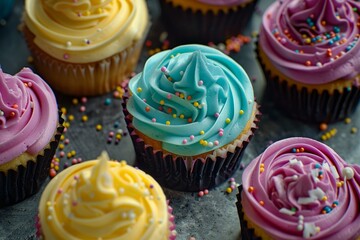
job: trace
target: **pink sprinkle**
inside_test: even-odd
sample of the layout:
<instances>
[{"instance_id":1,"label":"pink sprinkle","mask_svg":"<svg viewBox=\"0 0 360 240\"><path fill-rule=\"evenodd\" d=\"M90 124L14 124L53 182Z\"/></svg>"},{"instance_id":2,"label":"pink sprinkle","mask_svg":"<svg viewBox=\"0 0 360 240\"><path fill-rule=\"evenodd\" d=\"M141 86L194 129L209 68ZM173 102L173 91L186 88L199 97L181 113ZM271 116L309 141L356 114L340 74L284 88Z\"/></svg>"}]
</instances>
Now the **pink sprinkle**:
<instances>
[{"instance_id":1,"label":"pink sprinkle","mask_svg":"<svg viewBox=\"0 0 360 240\"><path fill-rule=\"evenodd\" d=\"M86 97L82 97L81 100L82 103L86 103L87 102L87 98Z\"/></svg>"},{"instance_id":2,"label":"pink sprinkle","mask_svg":"<svg viewBox=\"0 0 360 240\"><path fill-rule=\"evenodd\" d=\"M32 82L29 82L27 83L28 87L32 87Z\"/></svg>"},{"instance_id":3,"label":"pink sprinkle","mask_svg":"<svg viewBox=\"0 0 360 240\"><path fill-rule=\"evenodd\" d=\"M161 71L165 73L166 71L167 73L167 69L164 65L162 68L161 66Z\"/></svg>"},{"instance_id":4,"label":"pink sprinkle","mask_svg":"<svg viewBox=\"0 0 360 240\"><path fill-rule=\"evenodd\" d=\"M76 200L75 202L74 200L72 203L73 206L76 206L77 204Z\"/></svg>"},{"instance_id":5,"label":"pink sprinkle","mask_svg":"<svg viewBox=\"0 0 360 240\"><path fill-rule=\"evenodd\" d=\"M199 197L203 197L204 196L204 192L203 191L199 191L198 194Z\"/></svg>"},{"instance_id":6,"label":"pink sprinkle","mask_svg":"<svg viewBox=\"0 0 360 240\"><path fill-rule=\"evenodd\" d=\"M86 108L85 106L81 106L80 108L80 112L85 112Z\"/></svg>"},{"instance_id":7,"label":"pink sprinkle","mask_svg":"<svg viewBox=\"0 0 360 240\"><path fill-rule=\"evenodd\" d=\"M61 158L65 156L65 152L64 151L60 151L59 155Z\"/></svg>"},{"instance_id":8,"label":"pink sprinkle","mask_svg":"<svg viewBox=\"0 0 360 240\"><path fill-rule=\"evenodd\" d=\"M65 127L63 131L65 134L67 132L67 128Z\"/></svg>"},{"instance_id":9,"label":"pink sprinkle","mask_svg":"<svg viewBox=\"0 0 360 240\"><path fill-rule=\"evenodd\" d=\"M178 92L176 92L175 95L178 96L181 94Z\"/></svg>"},{"instance_id":10,"label":"pink sprinkle","mask_svg":"<svg viewBox=\"0 0 360 240\"><path fill-rule=\"evenodd\" d=\"M204 192L205 196L206 195L209 193L208 189L205 189Z\"/></svg>"},{"instance_id":11,"label":"pink sprinkle","mask_svg":"<svg viewBox=\"0 0 360 240\"><path fill-rule=\"evenodd\" d=\"M235 189L236 186L235 185L231 185L230 187L232 190L236 190Z\"/></svg>"},{"instance_id":12,"label":"pink sprinkle","mask_svg":"<svg viewBox=\"0 0 360 240\"><path fill-rule=\"evenodd\" d=\"M234 178L230 178L230 182L235 182L235 179Z\"/></svg>"},{"instance_id":13,"label":"pink sprinkle","mask_svg":"<svg viewBox=\"0 0 360 240\"><path fill-rule=\"evenodd\" d=\"M221 128L220 127L219 132L223 132L224 130L225 129Z\"/></svg>"},{"instance_id":14,"label":"pink sprinkle","mask_svg":"<svg viewBox=\"0 0 360 240\"><path fill-rule=\"evenodd\" d=\"M109 137L113 137L114 136L114 132L112 131L109 132Z\"/></svg>"},{"instance_id":15,"label":"pink sprinkle","mask_svg":"<svg viewBox=\"0 0 360 240\"><path fill-rule=\"evenodd\" d=\"M194 139L194 135L191 135L190 138L190 140L193 140Z\"/></svg>"},{"instance_id":16,"label":"pink sprinkle","mask_svg":"<svg viewBox=\"0 0 360 240\"><path fill-rule=\"evenodd\" d=\"M187 142L187 140L185 139L181 142L184 144L188 143Z\"/></svg>"},{"instance_id":17,"label":"pink sprinkle","mask_svg":"<svg viewBox=\"0 0 360 240\"><path fill-rule=\"evenodd\" d=\"M219 132L219 136L223 136L224 133L221 131Z\"/></svg>"},{"instance_id":18,"label":"pink sprinkle","mask_svg":"<svg viewBox=\"0 0 360 240\"><path fill-rule=\"evenodd\" d=\"M77 161L79 163L83 162L82 161L82 158L78 158Z\"/></svg>"},{"instance_id":19,"label":"pink sprinkle","mask_svg":"<svg viewBox=\"0 0 360 240\"><path fill-rule=\"evenodd\" d=\"M199 80L198 85L201 86L203 85L203 81L201 80Z\"/></svg>"},{"instance_id":20,"label":"pink sprinkle","mask_svg":"<svg viewBox=\"0 0 360 240\"><path fill-rule=\"evenodd\" d=\"M120 94L118 91L114 91L113 93L113 97L116 98L117 98L121 95Z\"/></svg>"},{"instance_id":21,"label":"pink sprinkle","mask_svg":"<svg viewBox=\"0 0 360 240\"><path fill-rule=\"evenodd\" d=\"M74 175L74 179L77 180L79 179L79 176L78 175Z\"/></svg>"},{"instance_id":22,"label":"pink sprinkle","mask_svg":"<svg viewBox=\"0 0 360 240\"><path fill-rule=\"evenodd\" d=\"M152 122L156 122L156 118L152 118Z\"/></svg>"},{"instance_id":23,"label":"pink sprinkle","mask_svg":"<svg viewBox=\"0 0 360 240\"><path fill-rule=\"evenodd\" d=\"M215 146L218 146L219 145L219 141L217 140L215 140L214 143Z\"/></svg>"},{"instance_id":24,"label":"pink sprinkle","mask_svg":"<svg viewBox=\"0 0 360 240\"><path fill-rule=\"evenodd\" d=\"M64 141L64 144L67 144L65 145L69 144L70 141L67 137Z\"/></svg>"},{"instance_id":25,"label":"pink sprinkle","mask_svg":"<svg viewBox=\"0 0 360 240\"><path fill-rule=\"evenodd\" d=\"M68 59L69 58L69 54L65 53L63 56L64 59Z\"/></svg>"},{"instance_id":26,"label":"pink sprinkle","mask_svg":"<svg viewBox=\"0 0 360 240\"><path fill-rule=\"evenodd\" d=\"M214 115L216 119L217 118L219 117L219 113L215 113Z\"/></svg>"},{"instance_id":27,"label":"pink sprinkle","mask_svg":"<svg viewBox=\"0 0 360 240\"><path fill-rule=\"evenodd\" d=\"M172 97L171 94L168 94L167 97L169 99L173 98Z\"/></svg>"},{"instance_id":28,"label":"pink sprinkle","mask_svg":"<svg viewBox=\"0 0 360 240\"><path fill-rule=\"evenodd\" d=\"M284 44L288 41L284 38L280 38L282 39L280 40L282 44Z\"/></svg>"},{"instance_id":29,"label":"pink sprinkle","mask_svg":"<svg viewBox=\"0 0 360 240\"><path fill-rule=\"evenodd\" d=\"M63 191L60 187L57 192L59 194L61 194Z\"/></svg>"}]
</instances>

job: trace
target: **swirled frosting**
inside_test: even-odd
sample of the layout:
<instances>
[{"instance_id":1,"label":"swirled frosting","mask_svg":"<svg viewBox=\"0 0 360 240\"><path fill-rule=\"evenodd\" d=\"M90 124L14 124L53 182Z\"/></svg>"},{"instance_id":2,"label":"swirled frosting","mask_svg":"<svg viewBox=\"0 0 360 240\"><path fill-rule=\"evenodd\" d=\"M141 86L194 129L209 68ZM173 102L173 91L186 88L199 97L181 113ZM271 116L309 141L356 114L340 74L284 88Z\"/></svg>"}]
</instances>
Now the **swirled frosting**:
<instances>
[{"instance_id":1,"label":"swirled frosting","mask_svg":"<svg viewBox=\"0 0 360 240\"><path fill-rule=\"evenodd\" d=\"M266 10L263 16L259 39L259 46L265 53L276 68L288 77L296 81L308 84L321 84L330 82L339 79L349 79L359 74L360 70L360 44L358 43L359 33L359 18L358 9L360 9L360 2L352 0L281 0L274 3Z\"/></svg>"},{"instance_id":2,"label":"swirled frosting","mask_svg":"<svg viewBox=\"0 0 360 240\"><path fill-rule=\"evenodd\" d=\"M142 72L129 81L129 88L132 94L127 104L127 109L133 117L133 125L137 130L154 139L162 142L163 149L182 156L193 156L217 149L235 140L245 127L252 115L254 103L253 89L250 81L244 70L232 59L219 51L212 48L200 45L185 45L153 55L146 63Z\"/></svg>"},{"instance_id":3,"label":"swirled frosting","mask_svg":"<svg viewBox=\"0 0 360 240\"><path fill-rule=\"evenodd\" d=\"M63 171L53 179L48 184L41 197L39 208L39 213L42 235L47 239L140 239L170 239L170 225L168 208L165 196L161 188L153 178L142 171L129 166L124 162L109 161L109 156L105 152L96 160L88 161L71 167Z\"/></svg>"},{"instance_id":4,"label":"swirled frosting","mask_svg":"<svg viewBox=\"0 0 360 240\"><path fill-rule=\"evenodd\" d=\"M243 211L247 217L273 239L301 239L305 238L318 239L354 239L360 235L360 211L359 207L360 197L360 166L347 163L329 147L322 143L308 138L289 138L277 142L271 145L259 156L249 164L243 172L242 181L243 186L242 199Z\"/></svg>"},{"instance_id":5,"label":"swirled frosting","mask_svg":"<svg viewBox=\"0 0 360 240\"><path fill-rule=\"evenodd\" d=\"M8 162L26 152L33 156L35 156L49 143L55 132L58 121L58 109L55 97L49 86L37 75L27 68L24 68L14 76L4 73L0 67L0 158L0 165Z\"/></svg>"},{"instance_id":6,"label":"swirled frosting","mask_svg":"<svg viewBox=\"0 0 360 240\"><path fill-rule=\"evenodd\" d=\"M35 35L34 42L40 49L57 59L64 61L75 63L83 63L94 62L111 56L130 46L135 41L143 37L149 21L148 16L147 7L144 0L76 0L72 1L64 0L26 0L25 7L25 21L26 25L31 31Z\"/></svg>"}]
</instances>

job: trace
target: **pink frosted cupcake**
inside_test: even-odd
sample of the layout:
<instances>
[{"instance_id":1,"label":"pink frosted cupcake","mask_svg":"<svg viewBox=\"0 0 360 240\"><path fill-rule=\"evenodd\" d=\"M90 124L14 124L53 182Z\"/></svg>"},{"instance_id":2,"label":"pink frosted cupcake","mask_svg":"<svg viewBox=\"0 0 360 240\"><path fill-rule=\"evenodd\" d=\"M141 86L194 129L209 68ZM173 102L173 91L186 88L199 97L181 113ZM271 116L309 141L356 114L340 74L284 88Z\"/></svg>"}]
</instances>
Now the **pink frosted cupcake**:
<instances>
[{"instance_id":1,"label":"pink frosted cupcake","mask_svg":"<svg viewBox=\"0 0 360 240\"><path fill-rule=\"evenodd\" d=\"M360 166L347 163L329 147L313 139L293 137L279 141L271 145L259 156L250 163L243 172L242 181L237 205L239 211L242 233L242 239L313 239L360 239Z\"/></svg>"},{"instance_id":2,"label":"pink frosted cupcake","mask_svg":"<svg viewBox=\"0 0 360 240\"><path fill-rule=\"evenodd\" d=\"M20 72L13 76L5 73L0 69L0 207L6 205L18 202L37 192L44 181L48 176L51 161L55 153L61 133L63 130L62 124L63 120L59 115L58 108L54 94L50 88L39 76L35 74L28 68L24 68Z\"/></svg>"}]
</instances>

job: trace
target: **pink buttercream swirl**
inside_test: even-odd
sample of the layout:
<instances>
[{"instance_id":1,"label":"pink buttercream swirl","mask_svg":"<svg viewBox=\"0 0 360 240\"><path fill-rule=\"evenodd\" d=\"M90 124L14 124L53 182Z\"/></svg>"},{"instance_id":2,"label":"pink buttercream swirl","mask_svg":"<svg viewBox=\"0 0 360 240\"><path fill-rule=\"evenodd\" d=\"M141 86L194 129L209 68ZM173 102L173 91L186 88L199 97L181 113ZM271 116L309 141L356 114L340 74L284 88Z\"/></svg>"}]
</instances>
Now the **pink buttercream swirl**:
<instances>
[{"instance_id":1,"label":"pink buttercream swirl","mask_svg":"<svg viewBox=\"0 0 360 240\"><path fill-rule=\"evenodd\" d=\"M289 138L275 143L268 147L263 153L250 163L244 171L242 179L243 188L242 197L243 208L246 216L253 222L259 226L274 239L301 239L305 238L318 239L354 239L360 235L360 211L359 207L360 197L360 166L347 163L329 147L322 143L308 138Z\"/></svg>"},{"instance_id":2,"label":"pink buttercream swirl","mask_svg":"<svg viewBox=\"0 0 360 240\"><path fill-rule=\"evenodd\" d=\"M4 73L0 67L0 164L4 164L25 152L35 155L45 147L50 141L56 130L58 120L57 105L55 97L49 86L37 75L27 68L23 69L14 76Z\"/></svg>"},{"instance_id":3,"label":"pink buttercream swirl","mask_svg":"<svg viewBox=\"0 0 360 240\"><path fill-rule=\"evenodd\" d=\"M351 78L360 73L360 46L358 41L359 33L359 29L358 24L359 20L360 2L351 0L284 0L273 3L266 11L263 16L259 39L259 44L276 68L289 77L297 81L309 84L320 84L330 82L342 78Z\"/></svg>"}]
</instances>

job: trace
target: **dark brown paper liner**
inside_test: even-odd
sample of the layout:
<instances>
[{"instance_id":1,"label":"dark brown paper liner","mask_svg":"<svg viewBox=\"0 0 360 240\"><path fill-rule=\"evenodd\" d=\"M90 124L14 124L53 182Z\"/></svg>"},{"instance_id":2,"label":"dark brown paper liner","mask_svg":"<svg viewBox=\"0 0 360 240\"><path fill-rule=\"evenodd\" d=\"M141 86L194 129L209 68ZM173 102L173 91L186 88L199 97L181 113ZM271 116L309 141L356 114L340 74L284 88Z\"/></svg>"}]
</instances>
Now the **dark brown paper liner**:
<instances>
[{"instance_id":1,"label":"dark brown paper liner","mask_svg":"<svg viewBox=\"0 0 360 240\"><path fill-rule=\"evenodd\" d=\"M227 13L221 11L216 15L210 11L204 14L200 11L195 12L190 9L185 10L179 6L175 8L172 3L168 3L164 0L160 0L162 18L169 35L170 43L175 45L189 43L198 43L207 44L210 42L218 43L223 42L228 38L242 33L247 25L254 11L257 1L255 0L243 6L238 7L237 10L231 10Z\"/></svg>"},{"instance_id":2,"label":"dark brown paper liner","mask_svg":"<svg viewBox=\"0 0 360 240\"><path fill-rule=\"evenodd\" d=\"M240 221L241 235L241 239L244 240L261 240L262 238L255 235L255 233L254 229L248 227L247 221L244 218L244 214L242 205L241 200L241 194L243 190L243 188L241 184L238 188L237 200L236 205Z\"/></svg>"},{"instance_id":3,"label":"dark brown paper liner","mask_svg":"<svg viewBox=\"0 0 360 240\"><path fill-rule=\"evenodd\" d=\"M128 129L133 142L136 153L136 165L141 169L150 175L163 187L175 190L182 191L194 192L206 189L211 189L221 184L231 177L239 169L242 157L246 148L251 140L254 133L257 128L257 124L259 120L260 112L256 115L253 125L249 131L252 131L247 140L244 140L241 146L237 146L233 153L228 151L225 158L217 156L215 161L209 157L205 159L200 158L196 159L187 160L186 157L178 157L174 159L173 155L164 154L161 150L153 149L153 147L144 143L143 139L138 136L132 124L132 118L126 108L126 102L128 98L127 93L123 98L123 109ZM186 167L189 166L188 160L190 162L191 167ZM126 87L124 91L128 91Z\"/></svg>"},{"instance_id":4,"label":"dark brown paper liner","mask_svg":"<svg viewBox=\"0 0 360 240\"><path fill-rule=\"evenodd\" d=\"M24 36L28 47L32 55L35 67L37 71L52 88L64 94L78 96L91 96L104 94L113 90L126 78L134 71L137 65L145 39L151 24L145 29L143 37L126 48L122 51L100 61L87 63L70 63L53 58L34 44L33 40L35 36L25 25L23 29Z\"/></svg>"},{"instance_id":5,"label":"dark brown paper liner","mask_svg":"<svg viewBox=\"0 0 360 240\"><path fill-rule=\"evenodd\" d=\"M271 77L271 71L266 69L265 65L260 56L258 46L256 49L257 57L262 68L267 82L266 90L277 106L284 112L291 117L300 120L308 122L317 122L319 123L324 122L329 123L342 120L350 116L355 111L360 99L360 86L355 84L352 85L351 89L344 87L341 93L339 90L335 90L331 93L325 90L321 91L315 90L317 89L310 90L305 87L298 89L296 85L290 85L286 80L280 81L279 77Z\"/></svg>"},{"instance_id":6,"label":"dark brown paper liner","mask_svg":"<svg viewBox=\"0 0 360 240\"><path fill-rule=\"evenodd\" d=\"M2 207L13 204L19 202L32 195L36 193L40 188L42 184L46 179L49 175L50 164L55 153L59 142L60 137L64 129L63 124L64 120L61 116L61 112L59 110L59 123L57 128L57 132L54 137L54 140L49 144L49 148L44 149L44 155L38 155L35 162L31 160L27 161L26 167L22 165L18 166L16 171L11 169L6 172L0 171L0 207Z\"/></svg>"}]
</instances>

